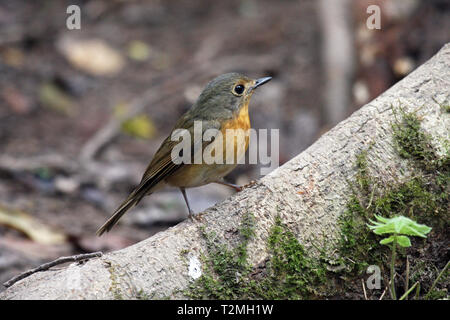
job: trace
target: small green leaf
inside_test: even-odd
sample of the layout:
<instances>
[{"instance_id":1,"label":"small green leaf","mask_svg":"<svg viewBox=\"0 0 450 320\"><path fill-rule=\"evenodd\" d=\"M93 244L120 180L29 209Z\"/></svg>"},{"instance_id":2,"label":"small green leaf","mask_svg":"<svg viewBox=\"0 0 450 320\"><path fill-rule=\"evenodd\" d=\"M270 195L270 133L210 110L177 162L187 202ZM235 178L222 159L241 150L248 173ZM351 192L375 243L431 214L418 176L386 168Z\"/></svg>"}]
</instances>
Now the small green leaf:
<instances>
[{"instance_id":1,"label":"small green leaf","mask_svg":"<svg viewBox=\"0 0 450 320\"><path fill-rule=\"evenodd\" d=\"M406 236L398 236L392 235L391 237L385 238L380 241L380 244L386 245L395 241L397 243L401 246L404 247L410 247L411 245L410 239Z\"/></svg>"},{"instance_id":2,"label":"small green leaf","mask_svg":"<svg viewBox=\"0 0 450 320\"><path fill-rule=\"evenodd\" d=\"M406 236L396 236L396 240L399 245L403 247L410 247L411 245L410 239Z\"/></svg>"},{"instance_id":3,"label":"small green leaf","mask_svg":"<svg viewBox=\"0 0 450 320\"><path fill-rule=\"evenodd\" d=\"M385 245L394 241L395 236L391 236L387 238L381 240L380 243L381 244Z\"/></svg>"},{"instance_id":4,"label":"small green leaf","mask_svg":"<svg viewBox=\"0 0 450 320\"><path fill-rule=\"evenodd\" d=\"M384 234L396 234L405 235L418 236L426 238L426 234L430 232L431 228L425 225L419 224L412 220L403 216L399 216L388 219L375 215L375 217L378 221L369 221L373 224L368 226L374 233L379 235Z\"/></svg>"}]
</instances>

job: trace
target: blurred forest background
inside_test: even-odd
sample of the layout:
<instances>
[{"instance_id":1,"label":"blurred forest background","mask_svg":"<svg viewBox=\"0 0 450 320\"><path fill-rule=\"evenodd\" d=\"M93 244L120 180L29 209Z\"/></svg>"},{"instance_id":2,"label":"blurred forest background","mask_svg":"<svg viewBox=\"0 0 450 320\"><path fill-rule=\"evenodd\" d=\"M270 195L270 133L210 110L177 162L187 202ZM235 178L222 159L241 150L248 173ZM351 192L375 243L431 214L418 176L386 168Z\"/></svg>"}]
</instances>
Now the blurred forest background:
<instances>
[{"instance_id":1,"label":"blurred forest background","mask_svg":"<svg viewBox=\"0 0 450 320\"><path fill-rule=\"evenodd\" d=\"M254 95L250 110L253 128L280 128L280 165L305 149L332 126L387 89L436 53L450 38L450 1L388 0L282 0L180 1L99 0L71 1L49 0L0 0L0 283L22 271L60 256L100 250L107 251L123 248L185 219L188 213L178 189L160 192L144 199L111 233L99 238L93 234L138 182L147 164L180 115L190 107L208 81L222 73L238 70L252 77L273 76L273 80ZM232 191L220 184L187 190L193 209L198 212L231 195ZM259 177L258 166L242 165L228 177L228 181L244 184ZM367 7L375 3L381 7L381 30L369 30L366 25ZM81 7L81 30L67 30L67 7L73 3Z\"/></svg>"}]
</instances>

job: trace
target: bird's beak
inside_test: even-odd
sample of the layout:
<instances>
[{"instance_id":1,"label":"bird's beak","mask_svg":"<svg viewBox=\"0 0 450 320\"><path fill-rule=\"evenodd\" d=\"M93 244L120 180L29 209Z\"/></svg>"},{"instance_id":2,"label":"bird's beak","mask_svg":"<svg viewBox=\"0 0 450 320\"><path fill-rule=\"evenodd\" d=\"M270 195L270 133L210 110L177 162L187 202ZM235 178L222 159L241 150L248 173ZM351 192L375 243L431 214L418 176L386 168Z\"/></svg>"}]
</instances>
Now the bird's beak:
<instances>
[{"instance_id":1,"label":"bird's beak","mask_svg":"<svg viewBox=\"0 0 450 320\"><path fill-rule=\"evenodd\" d=\"M263 77L265 78L261 78L256 80L254 85L250 88L250 91L252 91L258 87L268 82L273 78L271 77Z\"/></svg>"}]
</instances>

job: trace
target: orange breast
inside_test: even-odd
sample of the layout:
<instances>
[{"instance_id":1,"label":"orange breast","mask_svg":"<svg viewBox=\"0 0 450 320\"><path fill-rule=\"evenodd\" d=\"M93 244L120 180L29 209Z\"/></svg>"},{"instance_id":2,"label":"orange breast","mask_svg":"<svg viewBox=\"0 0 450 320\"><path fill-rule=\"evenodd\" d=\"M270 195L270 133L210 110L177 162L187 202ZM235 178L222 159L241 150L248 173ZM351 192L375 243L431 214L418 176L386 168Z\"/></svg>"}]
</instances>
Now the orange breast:
<instances>
[{"instance_id":1,"label":"orange breast","mask_svg":"<svg viewBox=\"0 0 450 320\"><path fill-rule=\"evenodd\" d=\"M246 130L250 129L250 120L248 112L248 103L242 107L239 111L236 116L224 123L222 130L223 131L227 129L241 129Z\"/></svg>"},{"instance_id":2,"label":"orange breast","mask_svg":"<svg viewBox=\"0 0 450 320\"><path fill-rule=\"evenodd\" d=\"M227 132L227 129L235 130L236 138L234 136L228 137L234 140L234 153L235 161L243 156L248 148L249 144L249 130L251 127L250 120L248 112L248 103L242 107L233 119L229 120L223 124L221 131L223 135L223 143L224 159L226 159ZM232 143L232 141L229 142Z\"/></svg>"}]
</instances>

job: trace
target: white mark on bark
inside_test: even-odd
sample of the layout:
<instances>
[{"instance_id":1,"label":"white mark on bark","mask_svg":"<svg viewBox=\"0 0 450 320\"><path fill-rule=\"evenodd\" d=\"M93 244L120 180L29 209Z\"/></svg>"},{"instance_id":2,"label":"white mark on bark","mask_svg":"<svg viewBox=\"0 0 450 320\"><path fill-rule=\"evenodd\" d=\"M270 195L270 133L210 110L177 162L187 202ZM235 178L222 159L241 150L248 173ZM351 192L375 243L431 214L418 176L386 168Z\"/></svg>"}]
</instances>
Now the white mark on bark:
<instances>
[{"instance_id":1,"label":"white mark on bark","mask_svg":"<svg viewBox=\"0 0 450 320\"><path fill-rule=\"evenodd\" d=\"M191 258L190 256L189 263L188 274L191 278L195 279L199 278L202 274L201 264L199 260L196 256L192 256Z\"/></svg>"}]
</instances>

